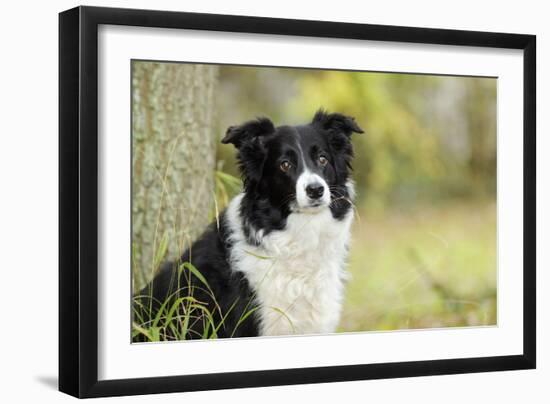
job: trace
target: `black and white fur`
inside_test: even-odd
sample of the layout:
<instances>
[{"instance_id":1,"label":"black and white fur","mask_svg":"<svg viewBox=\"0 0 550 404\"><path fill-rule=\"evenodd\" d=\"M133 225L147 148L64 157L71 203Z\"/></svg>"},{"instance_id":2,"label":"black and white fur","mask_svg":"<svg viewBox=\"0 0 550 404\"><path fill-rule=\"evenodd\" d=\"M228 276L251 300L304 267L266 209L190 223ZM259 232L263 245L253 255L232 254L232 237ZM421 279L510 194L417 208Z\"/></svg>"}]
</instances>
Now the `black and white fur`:
<instances>
[{"instance_id":1,"label":"black and white fur","mask_svg":"<svg viewBox=\"0 0 550 404\"><path fill-rule=\"evenodd\" d=\"M259 336L334 332L338 324L343 300L346 275L345 264L353 215L352 203L354 196L353 184L349 176L353 154L350 135L363 132L352 118L319 110L308 125L274 127L268 118L260 118L229 129L221 143L232 143L238 150L238 159L243 179L243 191L231 201L228 207L181 258L179 262L191 261L207 280L217 300L217 306L208 294L198 288L193 292L196 299L205 303L219 320L227 313L223 326L218 332L219 337ZM160 302L174 292L174 270L178 263L166 265L140 295L153 297L153 310L158 309ZM196 322L189 337L201 336L202 322ZM244 313L254 307L258 309L237 327L237 323ZM143 297L143 306L149 306L152 299Z\"/></svg>"}]
</instances>

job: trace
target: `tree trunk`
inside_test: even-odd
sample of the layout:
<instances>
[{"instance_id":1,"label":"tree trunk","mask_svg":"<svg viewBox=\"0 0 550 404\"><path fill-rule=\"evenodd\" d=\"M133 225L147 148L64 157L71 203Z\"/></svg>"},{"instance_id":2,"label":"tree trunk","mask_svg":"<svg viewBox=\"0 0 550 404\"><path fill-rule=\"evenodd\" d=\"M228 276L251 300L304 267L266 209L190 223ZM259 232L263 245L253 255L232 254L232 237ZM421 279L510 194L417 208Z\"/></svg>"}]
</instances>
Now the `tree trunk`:
<instances>
[{"instance_id":1,"label":"tree trunk","mask_svg":"<svg viewBox=\"0 0 550 404\"><path fill-rule=\"evenodd\" d=\"M218 72L215 66L174 63L160 63L136 61L132 63L132 208L132 262L134 291L138 290L152 278L162 261L179 256L200 233L208 223L213 201L216 136L214 129L214 91Z\"/></svg>"}]
</instances>

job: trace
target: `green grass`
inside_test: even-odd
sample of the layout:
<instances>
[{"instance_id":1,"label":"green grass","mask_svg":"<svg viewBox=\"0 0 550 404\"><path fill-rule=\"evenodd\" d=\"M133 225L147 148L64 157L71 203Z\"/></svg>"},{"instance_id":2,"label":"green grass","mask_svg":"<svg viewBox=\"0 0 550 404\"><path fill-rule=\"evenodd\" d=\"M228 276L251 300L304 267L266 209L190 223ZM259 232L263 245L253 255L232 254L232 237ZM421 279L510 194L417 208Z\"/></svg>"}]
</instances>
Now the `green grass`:
<instances>
[{"instance_id":1,"label":"green grass","mask_svg":"<svg viewBox=\"0 0 550 404\"><path fill-rule=\"evenodd\" d=\"M407 211L391 210L377 217L369 217L369 211L360 212L360 218L354 224L349 264L349 268L352 278L347 287L345 303L339 331L389 330L461 326L496 325L496 210L493 202L459 203L429 208L424 207Z\"/></svg>"},{"instance_id":2,"label":"green grass","mask_svg":"<svg viewBox=\"0 0 550 404\"><path fill-rule=\"evenodd\" d=\"M207 281L198 269L191 262L184 262L179 265L172 279L175 291L162 302L157 302L160 306L159 310L155 312L152 307L153 299L150 292L143 295L137 294L148 281L148 268L138 268L134 259L138 246L133 243L132 254L134 287L132 332L132 337L135 341L150 342L196 339L213 339L218 338L218 333L221 327L225 327L225 320L237 304L237 299L226 312L222 312L217 300ZM214 173L215 186L210 217L210 221L215 221L219 224L219 214L227 205L232 196L238 193L241 187L241 180L217 169ZM159 242L155 242L152 263L153 273L156 273L167 258L167 248L169 241L165 232ZM229 334L233 335L242 322L258 308L247 305L233 330L229 330ZM196 333L195 328L204 330L200 335ZM201 295L204 301L198 299L197 295Z\"/></svg>"},{"instance_id":3,"label":"green grass","mask_svg":"<svg viewBox=\"0 0 550 404\"><path fill-rule=\"evenodd\" d=\"M157 312L152 311L151 304L153 300L150 294L144 296L136 295L133 299L133 311L132 338L137 342L152 342L194 339L217 339L221 327L232 337L238 328L258 307L246 306L245 310L241 313L237 323L231 331L225 329L225 320L231 313L238 302L238 297L227 311L223 312L214 294L207 281L197 268L189 262L185 262L178 266L177 275L177 285L174 292L163 302L159 302L160 306ZM194 295L198 292L209 301L203 302ZM197 324L203 333L197 333Z\"/></svg>"}]
</instances>

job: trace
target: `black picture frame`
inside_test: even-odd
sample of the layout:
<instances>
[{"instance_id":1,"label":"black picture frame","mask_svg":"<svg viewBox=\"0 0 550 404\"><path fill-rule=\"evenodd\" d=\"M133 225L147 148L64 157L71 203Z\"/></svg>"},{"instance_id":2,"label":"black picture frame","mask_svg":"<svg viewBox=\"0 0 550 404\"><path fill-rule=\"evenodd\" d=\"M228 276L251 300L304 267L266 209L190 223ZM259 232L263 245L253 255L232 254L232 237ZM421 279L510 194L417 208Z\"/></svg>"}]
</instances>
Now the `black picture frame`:
<instances>
[{"instance_id":1,"label":"black picture frame","mask_svg":"<svg viewBox=\"0 0 550 404\"><path fill-rule=\"evenodd\" d=\"M77 7L59 14L59 291L59 390L77 397L96 397L314 383L524 369L533 369L536 365L536 167L535 159L536 153L536 36L528 35L390 26L177 12L87 7ZM169 28L350 39L517 49L523 50L524 69L523 110L524 168L523 301L523 354L519 355L473 358L289 369L99 381L98 376L98 106L98 28L100 24Z\"/></svg>"}]
</instances>

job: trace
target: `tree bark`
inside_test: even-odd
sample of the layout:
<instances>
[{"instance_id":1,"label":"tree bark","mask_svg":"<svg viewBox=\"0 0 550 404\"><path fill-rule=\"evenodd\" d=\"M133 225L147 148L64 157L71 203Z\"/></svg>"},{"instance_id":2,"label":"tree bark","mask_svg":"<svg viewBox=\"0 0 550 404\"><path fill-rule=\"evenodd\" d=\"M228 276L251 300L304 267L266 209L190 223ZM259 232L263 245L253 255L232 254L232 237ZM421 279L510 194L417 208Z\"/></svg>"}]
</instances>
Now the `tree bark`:
<instances>
[{"instance_id":1,"label":"tree bark","mask_svg":"<svg viewBox=\"0 0 550 404\"><path fill-rule=\"evenodd\" d=\"M134 291L138 290L152 278L162 261L178 257L202 231L208 222L213 200L216 141L217 137L214 130L214 93L218 72L216 66L175 63L161 63L134 61L132 65L132 260Z\"/></svg>"}]
</instances>

